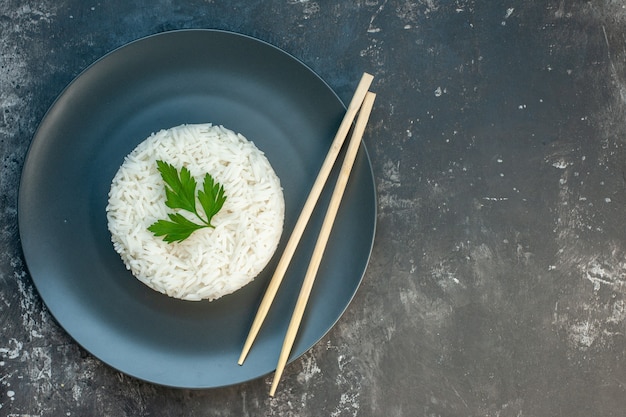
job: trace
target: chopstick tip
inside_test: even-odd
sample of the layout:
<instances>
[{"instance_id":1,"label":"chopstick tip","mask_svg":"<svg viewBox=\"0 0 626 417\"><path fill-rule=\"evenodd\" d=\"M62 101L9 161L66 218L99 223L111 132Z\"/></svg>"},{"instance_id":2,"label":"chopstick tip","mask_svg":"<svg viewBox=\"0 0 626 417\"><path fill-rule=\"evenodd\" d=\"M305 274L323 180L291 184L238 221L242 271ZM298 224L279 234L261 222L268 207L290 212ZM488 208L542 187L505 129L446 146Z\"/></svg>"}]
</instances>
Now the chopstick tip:
<instances>
[{"instance_id":1,"label":"chopstick tip","mask_svg":"<svg viewBox=\"0 0 626 417\"><path fill-rule=\"evenodd\" d=\"M364 72L361 78L361 83L369 89L370 86L374 78L374 76L373 75L366 72Z\"/></svg>"},{"instance_id":2,"label":"chopstick tip","mask_svg":"<svg viewBox=\"0 0 626 417\"><path fill-rule=\"evenodd\" d=\"M272 381L272 385L269 394L270 397L274 397L275 395L278 383L278 381L276 378Z\"/></svg>"}]
</instances>

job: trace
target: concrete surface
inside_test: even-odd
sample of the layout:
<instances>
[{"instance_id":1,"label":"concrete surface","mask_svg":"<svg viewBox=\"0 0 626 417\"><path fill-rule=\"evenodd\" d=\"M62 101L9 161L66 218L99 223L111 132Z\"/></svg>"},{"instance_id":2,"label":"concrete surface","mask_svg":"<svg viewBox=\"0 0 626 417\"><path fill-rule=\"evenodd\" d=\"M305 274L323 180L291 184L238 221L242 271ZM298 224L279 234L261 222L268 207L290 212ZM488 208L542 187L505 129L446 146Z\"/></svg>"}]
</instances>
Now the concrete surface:
<instances>
[{"instance_id":1,"label":"concrete surface","mask_svg":"<svg viewBox=\"0 0 626 417\"><path fill-rule=\"evenodd\" d=\"M623 416L626 412L626 121L626 5L616 0L576 1L375 0L157 1L0 0L0 352L0 415L5 416L491 416ZM179 28L219 28L252 35L280 47L312 67L347 103L362 71L372 72L378 98L365 139L375 172L379 201L378 231L369 269L353 302L334 329L300 359L287 368L276 398L267 397L271 376L229 388L197 391L170 389L137 381L106 366L78 346L51 318L33 286L23 260L17 226L17 189L25 154L39 121L62 89L91 62L115 48L146 35Z\"/></svg>"}]
</instances>

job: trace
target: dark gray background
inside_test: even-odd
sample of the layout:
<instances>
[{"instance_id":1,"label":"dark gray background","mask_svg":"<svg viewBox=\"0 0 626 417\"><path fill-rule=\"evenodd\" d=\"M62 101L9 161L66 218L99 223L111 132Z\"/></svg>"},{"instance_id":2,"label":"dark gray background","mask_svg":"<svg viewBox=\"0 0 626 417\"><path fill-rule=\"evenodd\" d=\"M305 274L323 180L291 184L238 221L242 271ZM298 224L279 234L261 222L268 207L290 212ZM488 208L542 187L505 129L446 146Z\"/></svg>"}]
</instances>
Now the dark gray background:
<instances>
[{"instance_id":1,"label":"dark gray background","mask_svg":"<svg viewBox=\"0 0 626 417\"><path fill-rule=\"evenodd\" d=\"M0 248L0 416L190 416L622 416L626 407L626 235L625 216L626 4L614 0L580 1L365 0L361 1L286 0L252 1L36 1L0 0ZM168 389L134 380L104 365L77 346L51 318L37 294L24 265L17 228L17 186L26 151L39 121L62 89L89 64L112 49L146 35L178 28L220 28L251 35L280 47L312 67L347 103L363 70L375 75L376 105L364 140L371 155L379 198L378 232L369 268L353 303L334 329L321 342L287 368L276 398L267 397L271 377L224 389L193 391Z\"/></svg>"}]
</instances>

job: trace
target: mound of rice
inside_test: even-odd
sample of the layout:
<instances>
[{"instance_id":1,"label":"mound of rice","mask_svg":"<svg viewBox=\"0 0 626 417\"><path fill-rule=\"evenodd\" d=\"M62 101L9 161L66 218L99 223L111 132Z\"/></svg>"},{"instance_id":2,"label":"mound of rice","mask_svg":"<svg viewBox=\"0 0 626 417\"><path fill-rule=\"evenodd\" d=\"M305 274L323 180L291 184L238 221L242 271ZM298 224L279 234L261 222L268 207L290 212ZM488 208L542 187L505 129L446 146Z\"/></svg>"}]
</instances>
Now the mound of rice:
<instances>
[{"instance_id":1,"label":"mound of rice","mask_svg":"<svg viewBox=\"0 0 626 417\"><path fill-rule=\"evenodd\" d=\"M209 124L179 126L153 134L137 146L125 159L112 182L106 211L113 244L127 267L140 281L157 291L182 300L213 300L236 291L253 280L267 264L275 252L282 232L284 216L284 201L279 179L264 154L243 136L223 127ZM200 228L182 242L167 243L148 230L149 225L175 211L165 206L165 185L157 168L156 159L167 162L178 168L187 167L195 178L200 189L206 172L223 185L227 199L224 206L212 219L213 228ZM175 210L193 221L198 222L191 213Z\"/></svg>"}]
</instances>

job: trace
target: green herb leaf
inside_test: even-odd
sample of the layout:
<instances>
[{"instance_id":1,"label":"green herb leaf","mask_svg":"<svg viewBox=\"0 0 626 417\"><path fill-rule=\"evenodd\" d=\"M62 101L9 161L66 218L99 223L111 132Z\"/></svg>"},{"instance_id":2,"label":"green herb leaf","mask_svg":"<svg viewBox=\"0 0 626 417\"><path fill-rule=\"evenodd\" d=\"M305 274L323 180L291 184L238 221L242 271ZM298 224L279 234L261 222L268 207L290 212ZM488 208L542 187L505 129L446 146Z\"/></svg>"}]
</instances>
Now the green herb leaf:
<instances>
[{"instance_id":1,"label":"green herb leaf","mask_svg":"<svg viewBox=\"0 0 626 417\"><path fill-rule=\"evenodd\" d=\"M159 160L157 163L157 168L166 184L165 193L166 191L166 200L165 204L170 208L175 209L179 208L194 213L196 212L195 194L196 186L196 181L191 175L188 169L184 167L182 168L179 176L177 169L172 165Z\"/></svg>"},{"instance_id":2,"label":"green herb leaf","mask_svg":"<svg viewBox=\"0 0 626 417\"><path fill-rule=\"evenodd\" d=\"M203 183L203 190L198 192L198 199L203 209L207 216L207 222L210 224L212 218L222 207L226 199L223 187L219 183L215 183L213 178L208 174L206 174Z\"/></svg>"},{"instance_id":3,"label":"green herb leaf","mask_svg":"<svg viewBox=\"0 0 626 417\"><path fill-rule=\"evenodd\" d=\"M214 227L211 223L212 218L221 210L226 199L223 186L216 182L210 174L206 174L202 186L202 190L198 191L197 197L206 217L205 219L198 213L196 202L196 181L191 175L189 170L184 167L179 171L171 164L158 160L157 167L165 183L166 206L173 209L181 209L193 213L202 223L197 224L178 213L168 213L169 220L159 220L147 228L156 236L164 236L163 240L169 243L182 241L189 237L196 230L206 227Z\"/></svg>"},{"instance_id":4,"label":"green herb leaf","mask_svg":"<svg viewBox=\"0 0 626 417\"><path fill-rule=\"evenodd\" d=\"M171 213L167 215L171 221L165 220L160 220L152 224L148 229L150 231L156 236L164 236L163 240L169 243L182 241L189 237L194 231L207 226L203 224L199 225L189 220L179 213Z\"/></svg>"}]
</instances>

